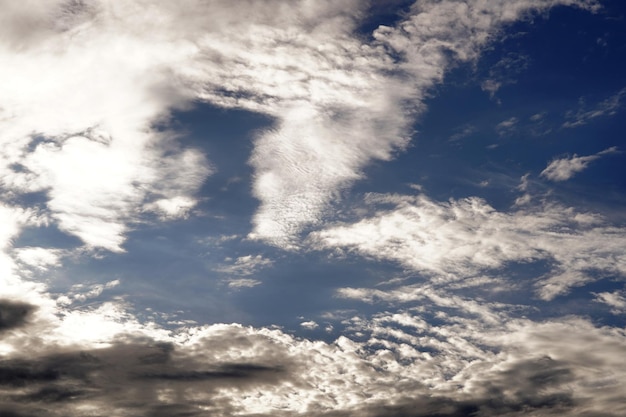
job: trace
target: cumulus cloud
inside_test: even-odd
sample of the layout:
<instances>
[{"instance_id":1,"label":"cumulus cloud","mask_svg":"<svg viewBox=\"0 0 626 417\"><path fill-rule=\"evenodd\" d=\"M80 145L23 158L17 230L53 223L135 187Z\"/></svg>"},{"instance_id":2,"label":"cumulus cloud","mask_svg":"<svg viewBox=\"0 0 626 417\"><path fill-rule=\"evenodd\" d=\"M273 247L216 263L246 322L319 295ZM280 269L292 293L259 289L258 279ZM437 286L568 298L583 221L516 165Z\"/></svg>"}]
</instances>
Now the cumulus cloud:
<instances>
[{"instance_id":1,"label":"cumulus cloud","mask_svg":"<svg viewBox=\"0 0 626 417\"><path fill-rule=\"evenodd\" d=\"M582 171L588 167L589 163L598 159L602 156L618 152L618 147L612 147L604 150L593 155L585 156L580 157L576 155L569 157L554 160L541 172L541 176L556 182L568 180L578 173Z\"/></svg>"},{"instance_id":2,"label":"cumulus cloud","mask_svg":"<svg viewBox=\"0 0 626 417\"><path fill-rule=\"evenodd\" d=\"M626 260L621 249L626 242L626 231L603 220L601 216L591 213L579 213L570 208L548 205L517 210L510 213L496 211L483 200L476 198L439 202L431 200L427 196L370 195L367 200L374 205L392 205L393 209L379 210L373 216L351 224L335 226L310 234L309 241L314 248L353 252L372 259L397 261L408 269L424 273L438 280L455 281L471 278L485 271L494 271L507 265L548 261L553 265L547 274L528 278L536 280L538 296L547 300L569 291L571 287L579 286L594 280L595 272L599 271L626 276Z\"/></svg>"},{"instance_id":3,"label":"cumulus cloud","mask_svg":"<svg viewBox=\"0 0 626 417\"><path fill-rule=\"evenodd\" d=\"M301 323L300 322L300 326L308 330L313 330L319 327L319 325L317 322L313 321L306 321Z\"/></svg>"}]
</instances>

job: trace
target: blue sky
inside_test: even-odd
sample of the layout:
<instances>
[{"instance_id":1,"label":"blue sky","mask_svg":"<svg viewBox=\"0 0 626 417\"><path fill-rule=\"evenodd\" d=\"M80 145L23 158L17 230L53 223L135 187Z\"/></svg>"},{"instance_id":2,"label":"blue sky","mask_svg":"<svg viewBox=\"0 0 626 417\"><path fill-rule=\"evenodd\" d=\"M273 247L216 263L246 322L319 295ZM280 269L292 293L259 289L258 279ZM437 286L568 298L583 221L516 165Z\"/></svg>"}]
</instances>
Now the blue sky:
<instances>
[{"instance_id":1,"label":"blue sky","mask_svg":"<svg viewBox=\"0 0 626 417\"><path fill-rule=\"evenodd\" d=\"M625 414L626 278L626 140L626 8L617 0L414 1L196 0L56 1L6 4L0 22L1 77L0 98L0 188L0 414L10 416L490 416L619 416Z\"/></svg>"}]
</instances>

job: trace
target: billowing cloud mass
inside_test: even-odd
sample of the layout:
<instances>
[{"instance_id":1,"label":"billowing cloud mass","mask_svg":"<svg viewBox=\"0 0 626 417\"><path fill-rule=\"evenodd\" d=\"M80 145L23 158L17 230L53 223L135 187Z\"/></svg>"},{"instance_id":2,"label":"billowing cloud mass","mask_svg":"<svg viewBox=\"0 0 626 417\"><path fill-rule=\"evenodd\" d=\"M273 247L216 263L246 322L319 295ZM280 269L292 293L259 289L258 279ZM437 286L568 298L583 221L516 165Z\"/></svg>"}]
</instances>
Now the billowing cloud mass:
<instances>
[{"instance_id":1,"label":"billowing cloud mass","mask_svg":"<svg viewBox=\"0 0 626 417\"><path fill-rule=\"evenodd\" d=\"M436 196L419 182L429 176L418 174L407 183L421 194L407 195L390 190L346 196L376 162L390 163L420 140L416 123L428 114L428 103L452 68L475 65L512 24L570 6L587 17L602 10L600 2L589 0L429 0L384 2L351 0L29 0L0 2L0 417L307 416L318 417L625 416L626 335L620 321L626 309L623 281L626 277L626 228L614 211L585 209L553 197L550 189L538 196L526 165L497 177L514 193L523 192L512 206L448 189ZM204 137L192 142L176 118L203 105L244 119L254 112L270 121L245 138L225 134L218 120L197 135L220 138L204 149ZM542 121L553 113L532 108L532 116L500 112L487 121L464 121L441 136L459 148L485 132L506 138L523 120ZM517 84L509 67L531 68L533 61L507 54L475 87L487 103L502 86ZM569 179L601 157L622 148L603 143L596 154L555 159L537 176L556 182ZM622 90L597 106L566 114L568 132L621 109ZM206 183L228 168L237 169L237 192L221 214L210 205L231 190L216 191ZM251 140L239 167L220 166L209 150L226 143ZM602 319L570 306L579 300L606 314ZM160 320L188 313L197 305L207 308L190 319ZM578 292L584 295L553 308L551 303ZM499 181L476 181L486 195Z\"/></svg>"}]
</instances>

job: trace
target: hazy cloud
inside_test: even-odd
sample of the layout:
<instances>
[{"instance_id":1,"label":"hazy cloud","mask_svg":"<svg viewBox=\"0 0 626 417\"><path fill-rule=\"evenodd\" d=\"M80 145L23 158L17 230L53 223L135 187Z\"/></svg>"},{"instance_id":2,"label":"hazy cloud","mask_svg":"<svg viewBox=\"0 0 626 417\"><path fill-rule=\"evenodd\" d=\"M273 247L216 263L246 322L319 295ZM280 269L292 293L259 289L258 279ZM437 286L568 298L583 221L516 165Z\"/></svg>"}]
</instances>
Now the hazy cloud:
<instances>
[{"instance_id":1,"label":"hazy cloud","mask_svg":"<svg viewBox=\"0 0 626 417\"><path fill-rule=\"evenodd\" d=\"M580 104L580 108L575 112L571 111L566 114L567 121L563 123L562 127L567 128L572 128L584 125L599 117L611 116L615 115L622 106L622 100L625 95L626 97L626 88L623 89L604 100L598 103L590 109L586 106L584 101L581 97Z\"/></svg>"},{"instance_id":2,"label":"hazy cloud","mask_svg":"<svg viewBox=\"0 0 626 417\"><path fill-rule=\"evenodd\" d=\"M616 291L612 292L608 292L594 293L596 297L596 301L606 304L610 307L613 314L623 314L626 310L626 293L623 291Z\"/></svg>"},{"instance_id":3,"label":"hazy cloud","mask_svg":"<svg viewBox=\"0 0 626 417\"><path fill-rule=\"evenodd\" d=\"M518 117L512 117L508 119L501 122L497 124L495 129L498 135L502 137L511 135L514 131L519 121Z\"/></svg>"}]
</instances>

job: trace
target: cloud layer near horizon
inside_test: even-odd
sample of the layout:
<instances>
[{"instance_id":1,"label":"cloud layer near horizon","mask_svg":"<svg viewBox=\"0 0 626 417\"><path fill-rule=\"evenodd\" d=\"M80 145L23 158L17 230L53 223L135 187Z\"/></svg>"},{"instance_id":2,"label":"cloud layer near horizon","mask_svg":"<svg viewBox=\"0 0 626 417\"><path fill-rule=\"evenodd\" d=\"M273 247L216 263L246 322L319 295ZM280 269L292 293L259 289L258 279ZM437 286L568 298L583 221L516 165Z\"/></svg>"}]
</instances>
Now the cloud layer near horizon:
<instances>
[{"instance_id":1,"label":"cloud layer near horizon","mask_svg":"<svg viewBox=\"0 0 626 417\"><path fill-rule=\"evenodd\" d=\"M86 344L55 344L48 334L46 350L39 347L41 323L31 316L31 306L0 301L0 309L6 317L0 330L11 339L19 327L22 351L4 355L0 363L1 411L7 415L30 416L131 415L135 416L174 415L306 415L426 416L434 414L448 417L466 415L497 416L540 415L545 412L565 415L598 414L617 417L625 411L620 389L626 381L626 371L622 359L626 336L620 329L596 327L584 319L571 318L538 322L510 317L508 313L481 306L481 311L498 319L488 323L482 317L461 319L453 310L466 309L465 299L455 306L431 294L431 303L420 303L432 311L440 309L439 324L429 325L426 310L413 308L395 313L381 313L369 319L354 316L346 321L350 332L361 334L359 343L342 336L332 343L299 339L278 330L258 329L236 325L216 325L182 329L173 334L125 331L96 348Z\"/></svg>"}]
</instances>

